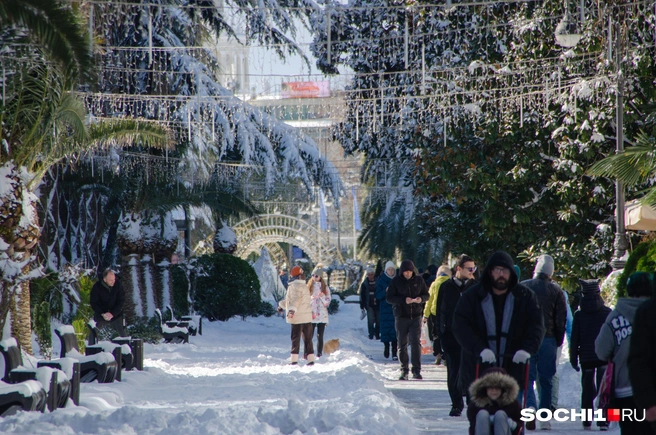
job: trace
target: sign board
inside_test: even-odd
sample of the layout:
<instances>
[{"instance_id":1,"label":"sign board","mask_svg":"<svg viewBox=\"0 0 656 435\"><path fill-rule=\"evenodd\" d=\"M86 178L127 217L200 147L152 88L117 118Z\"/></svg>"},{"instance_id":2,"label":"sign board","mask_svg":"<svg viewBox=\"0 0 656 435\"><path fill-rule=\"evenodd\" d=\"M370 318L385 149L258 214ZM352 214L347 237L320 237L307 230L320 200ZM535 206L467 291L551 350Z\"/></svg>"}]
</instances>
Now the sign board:
<instances>
[{"instance_id":1,"label":"sign board","mask_svg":"<svg viewBox=\"0 0 656 435\"><path fill-rule=\"evenodd\" d=\"M282 83L281 94L281 98L317 98L330 97L330 85L329 81L312 81L302 82L298 81L296 82L286 82Z\"/></svg>"}]
</instances>

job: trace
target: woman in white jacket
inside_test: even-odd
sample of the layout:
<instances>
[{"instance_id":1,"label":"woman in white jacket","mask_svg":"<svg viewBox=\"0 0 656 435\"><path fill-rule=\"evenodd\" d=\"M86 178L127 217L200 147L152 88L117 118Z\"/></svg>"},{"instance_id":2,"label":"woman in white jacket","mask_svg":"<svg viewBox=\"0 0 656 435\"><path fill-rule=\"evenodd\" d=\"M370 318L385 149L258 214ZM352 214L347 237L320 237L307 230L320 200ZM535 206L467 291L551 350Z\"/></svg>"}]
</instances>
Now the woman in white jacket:
<instances>
[{"instance_id":1,"label":"woman in white jacket","mask_svg":"<svg viewBox=\"0 0 656 435\"><path fill-rule=\"evenodd\" d=\"M291 324L291 338L292 342L291 353L291 365L298 365L301 335L303 337L304 347L304 353L307 357L308 365L314 365L314 353L312 339L313 329L312 325L311 292L305 283L302 269L298 266L294 266L290 272L293 281L289 283L285 299L279 302L279 311L286 310L286 322Z\"/></svg>"},{"instance_id":2,"label":"woman in white jacket","mask_svg":"<svg viewBox=\"0 0 656 435\"><path fill-rule=\"evenodd\" d=\"M324 330L328 323L328 309L331 299L330 292L323 278L323 271L320 267L316 267L313 271L310 279L307 284L311 294L312 321L313 327L313 335L315 330L317 331L317 357L322 357Z\"/></svg>"}]
</instances>

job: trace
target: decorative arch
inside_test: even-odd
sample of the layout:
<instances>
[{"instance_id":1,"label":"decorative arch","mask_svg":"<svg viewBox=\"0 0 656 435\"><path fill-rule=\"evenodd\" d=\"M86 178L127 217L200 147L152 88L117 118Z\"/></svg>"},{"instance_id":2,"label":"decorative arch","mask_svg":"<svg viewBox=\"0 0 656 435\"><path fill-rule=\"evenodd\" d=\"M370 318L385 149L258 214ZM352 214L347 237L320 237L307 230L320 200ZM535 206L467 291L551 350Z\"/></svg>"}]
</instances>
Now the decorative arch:
<instances>
[{"instance_id":1,"label":"decorative arch","mask_svg":"<svg viewBox=\"0 0 656 435\"><path fill-rule=\"evenodd\" d=\"M309 257L314 264L321 263L327 265L335 263L342 264L344 260L337 248L331 244L327 237L314 226L299 218L281 214L265 214L243 220L232 227L236 234L238 243L237 250L234 255L245 258L252 252L259 252L262 246L267 246L271 254L276 251L271 250L270 246L279 242L287 243L301 248Z\"/></svg>"}]
</instances>

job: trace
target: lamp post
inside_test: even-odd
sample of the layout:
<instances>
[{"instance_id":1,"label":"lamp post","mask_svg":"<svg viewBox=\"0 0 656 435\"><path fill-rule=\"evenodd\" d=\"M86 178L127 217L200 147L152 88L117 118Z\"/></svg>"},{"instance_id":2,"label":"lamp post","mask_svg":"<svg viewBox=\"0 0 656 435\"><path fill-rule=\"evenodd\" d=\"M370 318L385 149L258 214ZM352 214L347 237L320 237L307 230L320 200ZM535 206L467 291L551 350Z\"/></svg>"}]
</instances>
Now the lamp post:
<instances>
[{"instance_id":1,"label":"lamp post","mask_svg":"<svg viewBox=\"0 0 656 435\"><path fill-rule=\"evenodd\" d=\"M615 62L617 77L616 108L616 154L624 153L623 114L623 103L624 81L621 61L623 48L622 45L623 38L622 19L618 16L620 12L618 7L616 8L613 15L617 16L615 34ZM627 241L624 216L625 208L625 199L623 183L617 178L616 183L616 229L614 243L614 255L611 264L613 270L623 269L626 263L624 257L628 245ZM608 44L612 44L611 40Z\"/></svg>"}]
</instances>

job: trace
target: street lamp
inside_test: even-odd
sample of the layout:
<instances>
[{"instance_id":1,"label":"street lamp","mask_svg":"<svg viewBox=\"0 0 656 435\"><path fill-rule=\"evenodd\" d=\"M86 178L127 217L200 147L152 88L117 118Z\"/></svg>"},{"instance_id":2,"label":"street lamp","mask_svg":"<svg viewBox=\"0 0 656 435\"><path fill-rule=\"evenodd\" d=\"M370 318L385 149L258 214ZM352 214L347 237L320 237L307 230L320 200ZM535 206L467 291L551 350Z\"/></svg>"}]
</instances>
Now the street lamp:
<instances>
[{"instance_id":1,"label":"street lamp","mask_svg":"<svg viewBox=\"0 0 656 435\"><path fill-rule=\"evenodd\" d=\"M609 21L609 33L611 33L613 15L615 19L615 41L610 35L608 41L610 54L614 42L615 52L615 63L617 79L616 106L616 154L624 152L623 117L623 104L624 80L621 62L622 58L622 46L623 38L622 19L619 15L620 9L615 7ZM616 192L616 230L614 242L614 251L611 263L613 270L623 269L626 262L624 258L628 244L625 225L625 197L623 184L618 178L615 182ZM575 21L571 14L567 12L556 28L554 36L557 44L566 48L571 48L578 44L582 36ZM581 23L584 16L583 5L581 5Z\"/></svg>"}]
</instances>

